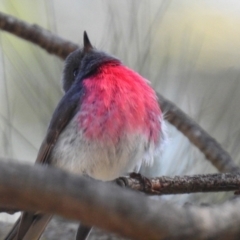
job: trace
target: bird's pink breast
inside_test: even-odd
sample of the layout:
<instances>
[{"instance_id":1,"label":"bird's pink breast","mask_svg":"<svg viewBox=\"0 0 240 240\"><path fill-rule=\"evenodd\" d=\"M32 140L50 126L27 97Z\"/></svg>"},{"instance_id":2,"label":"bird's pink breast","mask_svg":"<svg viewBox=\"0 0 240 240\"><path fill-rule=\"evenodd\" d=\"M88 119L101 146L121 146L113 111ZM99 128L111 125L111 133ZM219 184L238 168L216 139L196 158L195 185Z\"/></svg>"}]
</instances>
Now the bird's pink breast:
<instances>
[{"instance_id":1,"label":"bird's pink breast","mask_svg":"<svg viewBox=\"0 0 240 240\"><path fill-rule=\"evenodd\" d=\"M83 129L84 135L88 140L98 140L113 143L117 143L124 134L142 133L151 141L158 142L160 138L161 128L160 121L162 113L157 102L157 98L154 91L146 80L134 71L122 65L116 65L109 63L101 67L98 73L93 76L83 80L85 94L82 100L80 113L78 119L80 128Z\"/></svg>"}]
</instances>

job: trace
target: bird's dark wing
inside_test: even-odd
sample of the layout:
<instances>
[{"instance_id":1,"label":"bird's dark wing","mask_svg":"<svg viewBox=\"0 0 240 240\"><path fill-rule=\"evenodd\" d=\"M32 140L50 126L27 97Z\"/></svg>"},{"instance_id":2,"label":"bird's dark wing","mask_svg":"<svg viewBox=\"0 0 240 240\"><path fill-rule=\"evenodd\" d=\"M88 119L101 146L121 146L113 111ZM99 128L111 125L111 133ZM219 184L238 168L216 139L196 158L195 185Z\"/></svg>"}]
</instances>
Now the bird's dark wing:
<instances>
[{"instance_id":1,"label":"bird's dark wing","mask_svg":"<svg viewBox=\"0 0 240 240\"><path fill-rule=\"evenodd\" d=\"M73 117L75 114L80 104L82 94L82 90L80 89L71 88L65 95L61 100L56 109L54 113L51 121L45 138L40 148L36 161L36 163L47 164L49 163L49 157L52 150L60 134Z\"/></svg>"},{"instance_id":2,"label":"bird's dark wing","mask_svg":"<svg viewBox=\"0 0 240 240\"><path fill-rule=\"evenodd\" d=\"M60 134L66 126L72 119L81 104L81 100L83 93L80 85L77 86L75 85L65 94L59 103L54 113L52 118L45 138L40 148L37 158L36 163L43 164L49 164L49 160L51 152ZM20 217L15 224L5 239L6 240L36 240L40 237L51 217L50 215L45 215L27 212L23 212Z\"/></svg>"}]
</instances>

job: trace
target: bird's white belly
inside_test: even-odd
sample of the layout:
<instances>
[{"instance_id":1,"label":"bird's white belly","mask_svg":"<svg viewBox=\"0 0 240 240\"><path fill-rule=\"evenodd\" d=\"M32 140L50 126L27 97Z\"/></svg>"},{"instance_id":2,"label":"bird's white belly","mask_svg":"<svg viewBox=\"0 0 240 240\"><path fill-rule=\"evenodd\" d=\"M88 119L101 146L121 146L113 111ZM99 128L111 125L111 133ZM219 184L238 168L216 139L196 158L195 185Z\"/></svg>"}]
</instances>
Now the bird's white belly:
<instances>
[{"instance_id":1,"label":"bird's white belly","mask_svg":"<svg viewBox=\"0 0 240 240\"><path fill-rule=\"evenodd\" d=\"M51 165L61 168L75 174L82 175L87 175L100 180L112 180L120 176L133 171L138 171L143 161L152 161L155 146L149 144L147 139L144 135L139 133L129 135L127 133L121 137L116 145L103 142L104 141L94 141L86 139L82 132L79 128L77 120L77 116L76 115L60 135L51 155ZM145 159L150 158L152 159Z\"/></svg>"}]
</instances>

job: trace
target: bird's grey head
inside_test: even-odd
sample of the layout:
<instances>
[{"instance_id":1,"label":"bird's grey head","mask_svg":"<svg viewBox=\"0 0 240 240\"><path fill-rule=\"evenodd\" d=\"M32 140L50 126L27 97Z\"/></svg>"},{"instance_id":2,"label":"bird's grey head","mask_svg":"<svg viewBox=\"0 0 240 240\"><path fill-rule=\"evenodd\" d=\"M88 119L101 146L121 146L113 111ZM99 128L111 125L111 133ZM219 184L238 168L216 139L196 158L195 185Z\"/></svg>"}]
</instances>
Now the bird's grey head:
<instances>
[{"instance_id":1,"label":"bird's grey head","mask_svg":"<svg viewBox=\"0 0 240 240\"><path fill-rule=\"evenodd\" d=\"M64 92L67 92L71 86L78 74L81 66L81 63L85 55L93 49L92 45L88 37L86 32L84 31L83 39L84 44L83 48L79 49L76 50L69 54L65 61L65 65L64 67L62 80L63 88Z\"/></svg>"},{"instance_id":2,"label":"bird's grey head","mask_svg":"<svg viewBox=\"0 0 240 240\"><path fill-rule=\"evenodd\" d=\"M118 59L103 52L99 51L93 47L88 37L86 32L84 30L83 40L84 44L82 49L78 49L73 52L66 58L65 62L65 66L63 72L63 76L62 80L63 88L64 92L67 92L75 81L78 80L85 78L90 75L95 73L99 66L107 62L111 62L114 64L120 64L120 61Z\"/></svg>"}]
</instances>

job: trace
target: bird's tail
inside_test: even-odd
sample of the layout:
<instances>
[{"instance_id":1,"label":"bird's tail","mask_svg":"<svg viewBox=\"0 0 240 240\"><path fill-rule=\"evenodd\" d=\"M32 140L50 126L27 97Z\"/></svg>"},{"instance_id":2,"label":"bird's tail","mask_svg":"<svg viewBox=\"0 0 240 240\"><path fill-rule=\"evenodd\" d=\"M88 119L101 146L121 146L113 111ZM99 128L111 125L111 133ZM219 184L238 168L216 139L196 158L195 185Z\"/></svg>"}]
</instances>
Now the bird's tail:
<instances>
[{"instance_id":1,"label":"bird's tail","mask_svg":"<svg viewBox=\"0 0 240 240\"><path fill-rule=\"evenodd\" d=\"M5 238L4 240L38 240L41 236L52 216L50 215L35 213L23 212L20 217L16 222L11 230Z\"/></svg>"},{"instance_id":2,"label":"bird's tail","mask_svg":"<svg viewBox=\"0 0 240 240\"><path fill-rule=\"evenodd\" d=\"M77 232L76 239L77 240L86 240L92 228L93 227L86 226L82 224L80 224Z\"/></svg>"},{"instance_id":3,"label":"bird's tail","mask_svg":"<svg viewBox=\"0 0 240 240\"><path fill-rule=\"evenodd\" d=\"M15 223L11 230L5 238L4 240L13 240L16 239L14 240L18 239L16 238L19 224L20 220L20 218L18 218L18 219Z\"/></svg>"}]
</instances>

